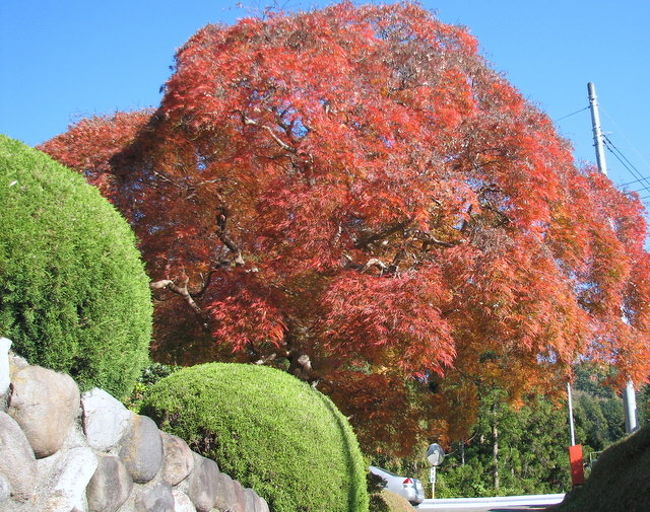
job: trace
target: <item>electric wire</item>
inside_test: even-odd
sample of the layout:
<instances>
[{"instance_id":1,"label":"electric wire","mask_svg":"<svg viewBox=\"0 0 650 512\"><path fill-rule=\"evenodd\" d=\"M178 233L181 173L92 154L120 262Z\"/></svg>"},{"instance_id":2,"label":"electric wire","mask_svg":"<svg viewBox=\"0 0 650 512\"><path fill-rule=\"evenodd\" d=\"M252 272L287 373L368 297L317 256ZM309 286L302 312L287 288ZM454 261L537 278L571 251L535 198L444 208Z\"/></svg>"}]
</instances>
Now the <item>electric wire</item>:
<instances>
[{"instance_id":1,"label":"electric wire","mask_svg":"<svg viewBox=\"0 0 650 512\"><path fill-rule=\"evenodd\" d=\"M637 179L642 190L650 195L650 179L643 176L639 170L634 165L611 140L608 136L604 135L603 137L606 147L630 174Z\"/></svg>"},{"instance_id":2,"label":"electric wire","mask_svg":"<svg viewBox=\"0 0 650 512\"><path fill-rule=\"evenodd\" d=\"M590 108L588 104L587 106L581 109L554 120L554 122L558 122L573 116L586 110Z\"/></svg>"},{"instance_id":3,"label":"electric wire","mask_svg":"<svg viewBox=\"0 0 650 512\"><path fill-rule=\"evenodd\" d=\"M646 157L641 152L631 141L626 135L621 128L614 118L610 116L606 110L601 106L601 110L608 120L612 122L613 125L615 125L618 134L620 134L625 140L629 147L635 151L635 152L640 158L646 166L650 167L650 163Z\"/></svg>"}]
</instances>

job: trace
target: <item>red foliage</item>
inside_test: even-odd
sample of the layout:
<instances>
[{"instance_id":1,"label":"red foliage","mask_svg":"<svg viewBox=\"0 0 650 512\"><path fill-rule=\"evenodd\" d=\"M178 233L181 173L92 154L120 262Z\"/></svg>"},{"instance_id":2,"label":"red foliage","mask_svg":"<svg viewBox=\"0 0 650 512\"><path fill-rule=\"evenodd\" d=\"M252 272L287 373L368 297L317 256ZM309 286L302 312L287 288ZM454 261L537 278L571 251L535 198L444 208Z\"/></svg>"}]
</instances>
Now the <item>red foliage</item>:
<instances>
[{"instance_id":1,"label":"red foliage","mask_svg":"<svg viewBox=\"0 0 650 512\"><path fill-rule=\"evenodd\" d=\"M329 393L354 422L368 447L404 453L429 435L456 435L469 420L479 386L502 385L514 400L533 387L550 387L581 353L619 367L622 375L643 382L648 374L650 263L643 246L646 229L638 199L616 191L607 179L590 170L575 169L568 144L557 136L551 122L477 56L476 41L462 29L443 24L413 4L355 7L346 2L315 12L242 21L231 27L206 26L178 51L175 68L159 110L82 121L41 148L98 184L135 226L152 279L174 282L180 287L157 290L156 357L181 363L222 356L233 350L239 358L285 367Z\"/></svg>"}]
</instances>

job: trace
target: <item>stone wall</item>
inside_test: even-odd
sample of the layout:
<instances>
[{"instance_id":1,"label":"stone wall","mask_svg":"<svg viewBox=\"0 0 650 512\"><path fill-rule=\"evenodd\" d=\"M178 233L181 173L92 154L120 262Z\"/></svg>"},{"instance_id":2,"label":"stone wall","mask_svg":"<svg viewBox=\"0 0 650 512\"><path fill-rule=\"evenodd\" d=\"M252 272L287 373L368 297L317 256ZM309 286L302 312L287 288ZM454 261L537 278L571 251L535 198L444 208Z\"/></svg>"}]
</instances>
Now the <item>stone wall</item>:
<instances>
[{"instance_id":1,"label":"stone wall","mask_svg":"<svg viewBox=\"0 0 650 512\"><path fill-rule=\"evenodd\" d=\"M0 512L9 512L269 512L268 504L254 492L219 471L217 463L192 451L182 439L159 431L151 418L132 413L117 400L99 388L81 394L72 377L30 364L8 351L12 341L0 337Z\"/></svg>"}]
</instances>

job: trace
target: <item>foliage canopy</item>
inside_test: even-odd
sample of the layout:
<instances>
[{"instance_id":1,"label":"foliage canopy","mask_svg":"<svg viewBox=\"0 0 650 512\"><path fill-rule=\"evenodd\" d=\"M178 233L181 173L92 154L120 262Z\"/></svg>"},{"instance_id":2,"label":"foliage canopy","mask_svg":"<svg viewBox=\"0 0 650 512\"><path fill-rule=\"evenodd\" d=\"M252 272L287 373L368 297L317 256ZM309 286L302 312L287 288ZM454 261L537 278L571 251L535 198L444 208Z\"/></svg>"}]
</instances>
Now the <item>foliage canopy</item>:
<instances>
[{"instance_id":1,"label":"foliage canopy","mask_svg":"<svg viewBox=\"0 0 650 512\"><path fill-rule=\"evenodd\" d=\"M643 382L648 375L650 302L649 258L643 247L646 227L638 197L618 192L603 175L574 167L569 144L558 136L549 118L529 103L477 54L477 41L464 29L441 23L423 8L410 3L356 7L347 2L313 12L244 19L230 27L209 25L197 32L176 54L176 67L158 109L83 120L42 146L46 152L89 177L126 214L135 228L157 292L156 350L159 358L184 364L235 355L241 360L277 365L314 382L351 418L367 450L407 452L421 439L461 436L478 407L478 390L484 385L504 388L511 401L530 389L558 389L578 354L619 368L619 378Z\"/></svg>"},{"instance_id":2,"label":"foliage canopy","mask_svg":"<svg viewBox=\"0 0 650 512\"><path fill-rule=\"evenodd\" d=\"M147 360L152 327L152 306L147 277L135 245L135 238L127 223L113 207L79 176L42 153L4 136L0 136L0 203L2 207L0 218L0 333L13 341L13 349L31 362L71 374L83 388L99 386L119 397L128 395Z\"/></svg>"},{"instance_id":3,"label":"foliage canopy","mask_svg":"<svg viewBox=\"0 0 650 512\"><path fill-rule=\"evenodd\" d=\"M356 438L348 422L327 397L287 373L266 367L223 363L209 363L180 370L156 383L149 391L142 405L142 413L153 417L160 427L185 439L193 449L217 461L221 469L265 498L273 511L367 512L366 469Z\"/></svg>"}]
</instances>

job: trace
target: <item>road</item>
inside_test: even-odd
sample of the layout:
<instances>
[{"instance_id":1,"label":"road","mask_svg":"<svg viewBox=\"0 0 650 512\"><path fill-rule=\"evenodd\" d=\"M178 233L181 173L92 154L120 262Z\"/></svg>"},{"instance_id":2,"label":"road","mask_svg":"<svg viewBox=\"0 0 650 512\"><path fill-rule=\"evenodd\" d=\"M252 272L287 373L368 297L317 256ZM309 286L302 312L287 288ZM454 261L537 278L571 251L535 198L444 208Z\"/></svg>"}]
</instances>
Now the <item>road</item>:
<instances>
[{"instance_id":1,"label":"road","mask_svg":"<svg viewBox=\"0 0 650 512\"><path fill-rule=\"evenodd\" d=\"M564 497L564 494L553 494L549 495L521 496L484 498L467 498L426 500L417 507L417 510L443 512L505 512L542 511L550 506L561 502Z\"/></svg>"}]
</instances>

